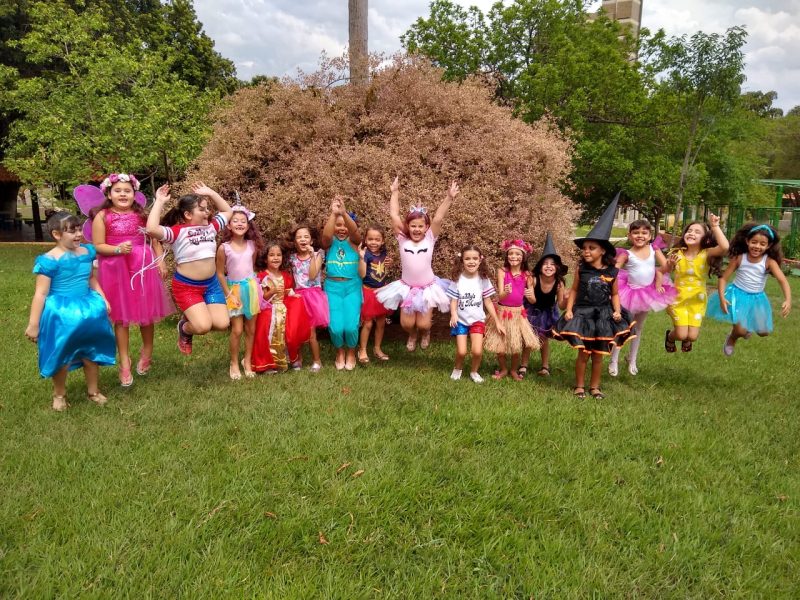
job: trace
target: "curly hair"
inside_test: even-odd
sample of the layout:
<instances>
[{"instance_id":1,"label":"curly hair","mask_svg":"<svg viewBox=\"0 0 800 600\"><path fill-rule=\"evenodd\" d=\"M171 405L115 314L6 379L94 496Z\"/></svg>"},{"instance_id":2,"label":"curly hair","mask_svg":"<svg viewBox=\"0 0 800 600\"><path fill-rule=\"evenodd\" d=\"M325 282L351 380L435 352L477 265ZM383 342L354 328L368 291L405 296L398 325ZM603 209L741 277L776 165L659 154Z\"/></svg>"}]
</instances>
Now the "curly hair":
<instances>
[{"instance_id":1,"label":"curly hair","mask_svg":"<svg viewBox=\"0 0 800 600\"><path fill-rule=\"evenodd\" d=\"M283 244L278 240L270 240L265 242L262 251L257 254L255 265L257 271L263 271L268 269L268 255L270 250L275 247L279 248L281 250L282 260L278 270L283 271L288 270L288 254L284 249Z\"/></svg>"},{"instance_id":2,"label":"curly hair","mask_svg":"<svg viewBox=\"0 0 800 600\"><path fill-rule=\"evenodd\" d=\"M671 250L688 250L688 247L684 240L687 231L693 225L701 225L705 232L700 244L701 250L718 246L709 226L703 221L692 221L685 226L680 236L674 240ZM722 274L722 257L716 257L708 258L709 273L718 276Z\"/></svg>"},{"instance_id":3,"label":"curly hair","mask_svg":"<svg viewBox=\"0 0 800 600\"><path fill-rule=\"evenodd\" d=\"M483 279L487 279L491 280L492 275L484 255L476 244L467 244L461 248L454 262L451 277L456 282L464 270L463 265L463 257L465 252L474 251L478 253L481 259L479 266L478 273L479 277Z\"/></svg>"},{"instance_id":4,"label":"curly hair","mask_svg":"<svg viewBox=\"0 0 800 600\"><path fill-rule=\"evenodd\" d=\"M248 220L248 228L244 235L244 240L253 241L255 246L255 255L258 256L264 247L265 243L259 227L254 220ZM220 238L220 243L225 243L231 241L233 238L233 233L230 228L230 220L228 224L222 231ZM236 214L247 214L237 211L231 217L231 221Z\"/></svg>"},{"instance_id":5,"label":"curly hair","mask_svg":"<svg viewBox=\"0 0 800 600\"><path fill-rule=\"evenodd\" d=\"M729 257L734 257L739 255L748 253L748 247L747 242L754 236L758 234L764 235L767 239L769 244L766 253L768 257L776 261L780 265L783 259L782 249L778 232L771 226L767 224L759 224L754 222L750 222L745 224L735 233L730 242L729 253Z\"/></svg>"}]
</instances>

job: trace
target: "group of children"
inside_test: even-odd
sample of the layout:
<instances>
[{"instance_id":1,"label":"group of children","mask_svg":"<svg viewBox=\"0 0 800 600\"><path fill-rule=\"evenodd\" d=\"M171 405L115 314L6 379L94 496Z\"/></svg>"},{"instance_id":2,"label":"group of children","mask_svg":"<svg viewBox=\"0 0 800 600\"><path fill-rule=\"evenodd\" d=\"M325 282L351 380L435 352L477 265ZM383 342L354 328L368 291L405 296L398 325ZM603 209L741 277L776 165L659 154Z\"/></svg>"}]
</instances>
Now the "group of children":
<instances>
[{"instance_id":1,"label":"group of children","mask_svg":"<svg viewBox=\"0 0 800 600\"><path fill-rule=\"evenodd\" d=\"M39 373L54 380L53 409L65 410L67 371L83 366L89 399L101 405L107 400L98 387L98 366L118 364L121 386L133 384L128 327L138 324L143 341L135 372L144 376L151 368L154 324L175 311L164 285L163 243L171 245L175 261L171 295L182 314L177 326L179 351L191 355L194 336L230 328L230 379L302 368L301 346L310 345L311 372L323 368L315 329L327 326L336 353L334 364L338 371L369 363L368 341L374 331L373 354L376 360L390 360L381 348L386 317L399 309L408 351L429 347L433 309L450 313L451 334L457 343L452 379L460 379L470 345L470 379L479 384L483 349L497 354L499 368L492 377L523 379L533 349L541 352L540 376L549 376L549 338L565 341L578 350L573 394L585 398L585 371L591 357L590 396L604 398L600 385L604 355L611 355L608 373L618 375L620 347L632 341L627 360L630 374L638 374L637 356L644 322L649 312L667 309L674 323L665 338L665 350L690 352L706 310L706 280L712 263L728 253L729 245L716 218L688 224L667 255L652 240L653 228L645 219L629 226L630 250L616 249L609 241L617 197L589 234L574 241L580 250L579 266L569 290L564 279L567 271L549 236L534 268L529 269L530 245L521 239L503 241L504 262L493 282L480 248L469 243L460 250L451 280L440 279L432 271L433 252L447 213L460 190L454 181L432 218L424 206L413 206L407 214L401 215L399 178L391 184L389 222L398 241L401 279L387 281L387 268L391 266L381 225L370 224L362 230L339 196L333 200L316 249L313 229L308 223L297 226L287 241L264 241L251 212L239 203L232 205L200 181L162 217L162 211L171 199L168 186L159 187L149 215L145 215L134 175L113 173L101 183L102 201L90 212L92 244L83 244L79 218L67 212L56 213L47 222L57 246L35 260L36 287L26 336L39 344ZM784 291L783 316L791 309L790 288L780 268L781 252L777 232L768 225L748 224L737 233L730 247L731 260L711 301L711 316L733 325L722 350L729 357L740 339L772 332L771 308L763 291L767 273L773 273ZM210 202L216 213L210 220Z\"/></svg>"}]
</instances>

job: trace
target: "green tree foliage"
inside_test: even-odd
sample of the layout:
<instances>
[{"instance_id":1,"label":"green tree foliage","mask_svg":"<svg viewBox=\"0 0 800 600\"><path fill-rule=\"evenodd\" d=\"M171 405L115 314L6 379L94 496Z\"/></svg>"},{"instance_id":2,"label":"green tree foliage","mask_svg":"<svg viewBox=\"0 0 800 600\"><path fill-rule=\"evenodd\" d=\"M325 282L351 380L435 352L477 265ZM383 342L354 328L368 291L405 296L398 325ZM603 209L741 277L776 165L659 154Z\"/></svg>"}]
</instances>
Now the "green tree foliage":
<instances>
[{"instance_id":1,"label":"green tree foliage","mask_svg":"<svg viewBox=\"0 0 800 600\"><path fill-rule=\"evenodd\" d=\"M123 46L116 38L103 11L96 7L77 12L62 0L35 3L29 6L29 30L23 38L13 44L38 71L38 75L18 78L15 88L7 94L9 104L18 116L10 124L4 163L26 183L76 183L111 170L130 170L146 176L162 166L162 175L169 177L171 169L183 170L199 152L208 133L208 113L217 94L198 90L169 70L169 65L158 53L149 51L133 36Z\"/></svg>"}]
</instances>

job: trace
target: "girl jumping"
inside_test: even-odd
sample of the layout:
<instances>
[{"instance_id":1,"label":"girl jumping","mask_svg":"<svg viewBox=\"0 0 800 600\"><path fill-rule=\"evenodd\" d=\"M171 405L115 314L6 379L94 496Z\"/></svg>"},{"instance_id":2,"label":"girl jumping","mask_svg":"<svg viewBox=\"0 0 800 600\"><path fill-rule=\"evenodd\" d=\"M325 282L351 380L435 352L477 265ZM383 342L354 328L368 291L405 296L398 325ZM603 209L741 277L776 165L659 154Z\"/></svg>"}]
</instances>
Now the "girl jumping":
<instances>
[{"instance_id":1,"label":"girl jumping","mask_svg":"<svg viewBox=\"0 0 800 600\"><path fill-rule=\"evenodd\" d=\"M791 290L787 280L781 269L782 257L780 239L776 230L769 225L748 223L736 232L730 244L730 263L718 281L718 291L710 297L709 317L732 324L732 328L723 345L723 353L727 356L733 355L737 341L742 338L748 339L753 332L762 337L770 334L773 330L772 309L764 291L768 272L774 276L782 289L784 300L781 306L781 316L787 317L791 309ZM726 284L735 271L737 275L731 284Z\"/></svg>"}]
</instances>

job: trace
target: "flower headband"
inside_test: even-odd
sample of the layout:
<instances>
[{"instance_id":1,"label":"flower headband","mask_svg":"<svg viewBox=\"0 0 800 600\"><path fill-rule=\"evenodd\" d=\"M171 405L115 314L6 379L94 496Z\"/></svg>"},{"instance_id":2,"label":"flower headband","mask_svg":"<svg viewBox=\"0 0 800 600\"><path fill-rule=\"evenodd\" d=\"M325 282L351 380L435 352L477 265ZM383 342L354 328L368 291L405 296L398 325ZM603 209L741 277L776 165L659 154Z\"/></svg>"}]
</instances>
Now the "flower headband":
<instances>
[{"instance_id":1,"label":"flower headband","mask_svg":"<svg viewBox=\"0 0 800 600\"><path fill-rule=\"evenodd\" d=\"M103 193L114 184L120 182L124 182L131 183L135 192L140 189L140 184L136 177L132 174L122 173L112 173L105 178L100 184L100 188Z\"/></svg>"},{"instance_id":2,"label":"flower headband","mask_svg":"<svg viewBox=\"0 0 800 600\"><path fill-rule=\"evenodd\" d=\"M756 232L761 232L761 231L765 232L771 241L774 240L774 235L773 231L771 227L765 224L763 224L752 227L748 233L752 235Z\"/></svg>"},{"instance_id":3,"label":"flower headband","mask_svg":"<svg viewBox=\"0 0 800 600\"><path fill-rule=\"evenodd\" d=\"M532 248L528 243L521 239L514 240L504 240L501 245L502 251L507 252L511 249L515 248L520 250L524 253L527 254L531 252Z\"/></svg>"}]
</instances>

